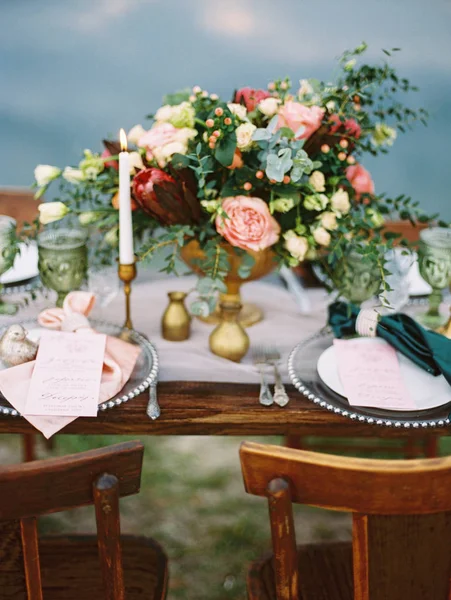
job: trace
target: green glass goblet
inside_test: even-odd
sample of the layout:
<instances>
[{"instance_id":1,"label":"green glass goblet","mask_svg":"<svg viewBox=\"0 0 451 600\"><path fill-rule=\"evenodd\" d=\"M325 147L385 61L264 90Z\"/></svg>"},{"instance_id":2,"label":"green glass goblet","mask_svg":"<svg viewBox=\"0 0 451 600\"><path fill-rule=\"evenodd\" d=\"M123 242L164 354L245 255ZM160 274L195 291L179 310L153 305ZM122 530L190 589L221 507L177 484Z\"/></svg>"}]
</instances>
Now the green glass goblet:
<instances>
[{"instance_id":1,"label":"green glass goblet","mask_svg":"<svg viewBox=\"0 0 451 600\"><path fill-rule=\"evenodd\" d=\"M423 315L419 315L418 319L425 325L434 329L444 323L445 317L441 315L439 310L442 299L442 290L448 287L451 280L451 229L440 227L433 227L421 231L418 251L419 267L420 273L424 280L431 285L433 291L429 297L429 310Z\"/></svg>"},{"instance_id":2,"label":"green glass goblet","mask_svg":"<svg viewBox=\"0 0 451 600\"><path fill-rule=\"evenodd\" d=\"M71 291L80 289L86 279L87 273L88 259L86 242L88 236L84 231L69 229L49 229L38 235L38 264L40 276L44 286L57 292L57 299L56 306L61 307L67 294Z\"/></svg>"},{"instance_id":3,"label":"green glass goblet","mask_svg":"<svg viewBox=\"0 0 451 600\"><path fill-rule=\"evenodd\" d=\"M381 281L381 272L377 260L371 257L365 256L352 249L338 264L334 270L332 279L335 286L342 296L352 303L358 306L365 301L376 295L380 287Z\"/></svg>"},{"instance_id":4,"label":"green glass goblet","mask_svg":"<svg viewBox=\"0 0 451 600\"><path fill-rule=\"evenodd\" d=\"M0 276L12 267L18 250L15 234L16 228L16 221L10 217L5 215L0 215ZM5 302L0 299L0 314L8 314L12 315L16 313L18 308L15 304ZM2 287L0 284L0 292Z\"/></svg>"}]
</instances>

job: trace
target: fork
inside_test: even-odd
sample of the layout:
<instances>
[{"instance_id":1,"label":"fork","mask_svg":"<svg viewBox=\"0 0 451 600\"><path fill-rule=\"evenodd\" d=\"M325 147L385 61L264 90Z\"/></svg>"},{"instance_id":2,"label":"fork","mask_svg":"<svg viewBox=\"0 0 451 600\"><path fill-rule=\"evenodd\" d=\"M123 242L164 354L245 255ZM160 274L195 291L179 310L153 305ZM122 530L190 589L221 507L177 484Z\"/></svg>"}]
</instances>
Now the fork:
<instances>
[{"instance_id":1,"label":"fork","mask_svg":"<svg viewBox=\"0 0 451 600\"><path fill-rule=\"evenodd\" d=\"M156 389L157 385L157 381L151 384L149 391L149 399L147 407L146 412L149 418L155 420L159 417L161 413L157 398L157 391Z\"/></svg>"},{"instance_id":2,"label":"fork","mask_svg":"<svg viewBox=\"0 0 451 600\"><path fill-rule=\"evenodd\" d=\"M266 356L262 347L257 347L253 349L253 362L257 367L259 369L261 381L259 397L259 403L265 406L269 406L273 404L274 400L268 385L266 378L264 367L268 364Z\"/></svg>"},{"instance_id":3,"label":"fork","mask_svg":"<svg viewBox=\"0 0 451 600\"><path fill-rule=\"evenodd\" d=\"M287 405L289 401L289 397L286 392L278 367L281 357L279 350L274 346L263 349L266 359L266 363L272 365L274 370L274 378L275 382L274 391L274 402L280 406L283 407Z\"/></svg>"}]
</instances>

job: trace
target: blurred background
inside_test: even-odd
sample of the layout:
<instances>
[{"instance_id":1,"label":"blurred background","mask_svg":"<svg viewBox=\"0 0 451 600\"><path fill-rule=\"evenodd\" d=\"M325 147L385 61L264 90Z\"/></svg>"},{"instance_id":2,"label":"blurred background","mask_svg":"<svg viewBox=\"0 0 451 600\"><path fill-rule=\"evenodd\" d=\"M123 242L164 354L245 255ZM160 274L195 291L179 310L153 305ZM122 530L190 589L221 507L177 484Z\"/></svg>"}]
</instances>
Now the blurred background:
<instances>
[{"instance_id":1,"label":"blurred background","mask_svg":"<svg viewBox=\"0 0 451 600\"><path fill-rule=\"evenodd\" d=\"M139 122L146 126L145 115L157 109L164 93L197 84L228 99L236 88L244 86L263 87L274 77L289 75L296 86L300 78L316 77L327 80L333 78L336 59L344 49L354 47L364 40L370 45L368 60L383 57L381 48L402 47L393 60L401 73L421 88L411 99L412 105L425 107L431 115L428 129L418 124L415 131L399 138L388 156L364 161L376 181L376 189L394 195L405 193L414 197L428 210L440 211L444 218L451 219L451 206L448 182L450 161L448 149L451 133L451 0L386 0L318 0L314 2L287 0L276 3L270 0L73 0L69 3L56 0L0 0L0 129L2 143L0 149L0 187L31 185L35 165L41 162L61 166L78 163L83 148L100 149L100 140L108 134L116 136L120 127L127 129Z\"/></svg>"}]
</instances>

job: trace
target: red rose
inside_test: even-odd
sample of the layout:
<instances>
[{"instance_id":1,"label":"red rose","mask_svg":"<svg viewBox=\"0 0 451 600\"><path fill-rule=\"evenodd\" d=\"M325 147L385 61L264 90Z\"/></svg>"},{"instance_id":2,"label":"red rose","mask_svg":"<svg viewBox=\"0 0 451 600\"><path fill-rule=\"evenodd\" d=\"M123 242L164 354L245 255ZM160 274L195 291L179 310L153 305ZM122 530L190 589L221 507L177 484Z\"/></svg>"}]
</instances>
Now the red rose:
<instances>
[{"instance_id":1,"label":"red rose","mask_svg":"<svg viewBox=\"0 0 451 600\"><path fill-rule=\"evenodd\" d=\"M343 134L355 139L359 139L361 135L361 128L355 119L350 118L342 122L340 118L336 113L330 116L329 120L335 123L331 126L330 131L332 134L342 132Z\"/></svg>"},{"instance_id":2,"label":"red rose","mask_svg":"<svg viewBox=\"0 0 451 600\"><path fill-rule=\"evenodd\" d=\"M244 104L248 112L254 111L259 103L264 99L270 97L271 95L270 93L264 90L258 89L260 90L253 89L249 87L245 87L240 89L236 92L234 102L237 103Z\"/></svg>"}]
</instances>

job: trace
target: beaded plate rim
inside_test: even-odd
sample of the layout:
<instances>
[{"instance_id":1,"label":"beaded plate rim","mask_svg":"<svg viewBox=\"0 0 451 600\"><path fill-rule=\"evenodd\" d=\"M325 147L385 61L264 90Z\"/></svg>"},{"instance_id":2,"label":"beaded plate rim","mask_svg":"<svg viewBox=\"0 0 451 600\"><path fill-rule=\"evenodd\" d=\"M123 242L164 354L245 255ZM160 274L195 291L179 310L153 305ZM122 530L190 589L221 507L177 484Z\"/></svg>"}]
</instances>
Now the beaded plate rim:
<instances>
[{"instance_id":1,"label":"beaded plate rim","mask_svg":"<svg viewBox=\"0 0 451 600\"><path fill-rule=\"evenodd\" d=\"M129 393L115 396L115 397L98 405L98 411L104 411L123 404L136 397L156 383L159 370L159 360L157 351L154 345L141 334L134 330L130 330L132 336L141 348L146 350L150 356L152 361L152 365L149 374L145 377L141 383L136 386ZM119 330L123 330L123 328L116 324L108 321L92 319L90 322L97 328L113 328ZM16 417L22 416L14 407L0 406L0 414ZM29 320L23 321L19 324L25 327L38 324L34 318ZM6 325L0 328L0 336L10 326Z\"/></svg>"},{"instance_id":2,"label":"beaded plate rim","mask_svg":"<svg viewBox=\"0 0 451 600\"><path fill-rule=\"evenodd\" d=\"M451 422L449 417L445 419L427 419L415 421L411 420L396 419L388 417L374 417L361 413L354 406L349 410L345 410L320 396L309 387L296 373L294 365L294 358L301 349L310 342L320 338L331 334L332 330L328 325L297 344L290 353L288 360L288 372L292 383L297 390L308 400L321 407L329 411L360 423L365 423L373 425L389 427L396 429L428 429L448 426Z\"/></svg>"}]
</instances>

